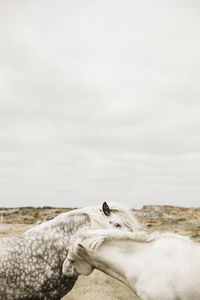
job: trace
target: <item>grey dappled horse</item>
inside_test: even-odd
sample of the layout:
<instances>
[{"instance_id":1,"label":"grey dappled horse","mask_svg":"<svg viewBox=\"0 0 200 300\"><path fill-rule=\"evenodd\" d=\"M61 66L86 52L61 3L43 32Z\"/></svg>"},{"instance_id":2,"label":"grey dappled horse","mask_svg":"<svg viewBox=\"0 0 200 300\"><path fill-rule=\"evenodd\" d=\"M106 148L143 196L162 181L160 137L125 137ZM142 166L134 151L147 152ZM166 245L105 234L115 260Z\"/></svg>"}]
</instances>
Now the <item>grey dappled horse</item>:
<instances>
[{"instance_id":1,"label":"grey dappled horse","mask_svg":"<svg viewBox=\"0 0 200 300\"><path fill-rule=\"evenodd\" d=\"M61 214L52 220L41 224L26 232L21 237L3 238L0 239L0 300L37 300L41 299L46 300L59 300L71 290L78 277L74 277L70 278L62 273L62 266L68 252L66 245L69 245L70 238L80 229L84 227L93 229L104 228L114 228L126 231L134 231L140 228L140 226L135 218L130 211L119 206L115 205L109 207L105 202L102 207L90 207L71 211L71 212Z\"/></svg>"}]
</instances>

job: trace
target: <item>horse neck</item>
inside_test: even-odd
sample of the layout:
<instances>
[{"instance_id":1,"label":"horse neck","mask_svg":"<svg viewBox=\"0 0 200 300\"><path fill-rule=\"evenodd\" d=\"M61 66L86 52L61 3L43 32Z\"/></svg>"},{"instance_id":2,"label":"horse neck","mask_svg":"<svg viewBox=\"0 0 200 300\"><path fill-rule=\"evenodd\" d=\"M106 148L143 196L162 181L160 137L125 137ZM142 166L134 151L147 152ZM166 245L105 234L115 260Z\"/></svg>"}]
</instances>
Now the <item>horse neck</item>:
<instances>
[{"instance_id":1,"label":"horse neck","mask_svg":"<svg viewBox=\"0 0 200 300\"><path fill-rule=\"evenodd\" d=\"M61 240L60 243L63 239L67 240L80 229L84 227L88 227L90 223L90 219L88 215L86 214L74 214L66 213L58 216L52 220L43 223L26 232L25 236L29 235L36 236L36 238L41 238L51 240Z\"/></svg>"},{"instance_id":2,"label":"horse neck","mask_svg":"<svg viewBox=\"0 0 200 300\"><path fill-rule=\"evenodd\" d=\"M141 254L144 248L144 252L147 245L144 243L140 243L129 240L128 241L120 240L112 240L112 242L106 242L102 244L98 250L94 251L88 251L89 262L96 268L130 286L134 291L133 285L133 281L136 281L141 271L143 265L142 254Z\"/></svg>"},{"instance_id":3,"label":"horse neck","mask_svg":"<svg viewBox=\"0 0 200 300\"><path fill-rule=\"evenodd\" d=\"M115 278L126 284L128 284L128 283L126 279L126 266L129 254L125 252L127 250L123 247L119 247L119 242L115 241L111 243L107 242L102 245L101 245L99 249L94 251L88 251L88 262L94 266L94 267Z\"/></svg>"}]
</instances>

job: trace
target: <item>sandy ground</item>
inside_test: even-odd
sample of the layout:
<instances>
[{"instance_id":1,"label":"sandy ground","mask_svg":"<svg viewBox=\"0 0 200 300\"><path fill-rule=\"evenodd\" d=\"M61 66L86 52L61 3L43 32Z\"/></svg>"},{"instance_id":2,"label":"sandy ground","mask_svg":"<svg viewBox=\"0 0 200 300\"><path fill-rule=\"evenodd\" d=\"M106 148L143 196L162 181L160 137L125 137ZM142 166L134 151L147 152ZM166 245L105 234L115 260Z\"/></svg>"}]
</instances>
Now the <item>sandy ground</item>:
<instances>
[{"instance_id":1,"label":"sandy ground","mask_svg":"<svg viewBox=\"0 0 200 300\"><path fill-rule=\"evenodd\" d=\"M79 278L71 292L66 296L61 299L65 300L135 300L140 298L135 296L131 290L123 284L116 280L106 275L99 271L95 270L91 275L87 277L81 276Z\"/></svg>"}]
</instances>

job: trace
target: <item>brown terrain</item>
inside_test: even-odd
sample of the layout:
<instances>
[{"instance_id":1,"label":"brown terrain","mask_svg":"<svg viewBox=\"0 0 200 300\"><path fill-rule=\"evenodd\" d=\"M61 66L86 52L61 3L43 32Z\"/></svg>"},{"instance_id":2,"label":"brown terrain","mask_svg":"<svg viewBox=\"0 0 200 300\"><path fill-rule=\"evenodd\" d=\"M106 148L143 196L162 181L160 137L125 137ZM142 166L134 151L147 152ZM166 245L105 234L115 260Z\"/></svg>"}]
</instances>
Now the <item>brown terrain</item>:
<instances>
[{"instance_id":1,"label":"brown terrain","mask_svg":"<svg viewBox=\"0 0 200 300\"><path fill-rule=\"evenodd\" d=\"M140 210L132 210L140 222L145 226L146 230L150 232L155 231L164 232L168 231L190 236L193 239L200 242L200 208L188 208L168 206L145 206ZM80 276L73 289L68 295L63 298L63 300L102 300L134 300L138 299L129 288L125 286L118 281L98 271L94 271L90 276L86 277ZM69 208L59 208L43 207L41 208L27 207L21 208L0 208L0 237L19 235L30 228L42 222L53 218L60 213L69 211Z\"/></svg>"}]
</instances>

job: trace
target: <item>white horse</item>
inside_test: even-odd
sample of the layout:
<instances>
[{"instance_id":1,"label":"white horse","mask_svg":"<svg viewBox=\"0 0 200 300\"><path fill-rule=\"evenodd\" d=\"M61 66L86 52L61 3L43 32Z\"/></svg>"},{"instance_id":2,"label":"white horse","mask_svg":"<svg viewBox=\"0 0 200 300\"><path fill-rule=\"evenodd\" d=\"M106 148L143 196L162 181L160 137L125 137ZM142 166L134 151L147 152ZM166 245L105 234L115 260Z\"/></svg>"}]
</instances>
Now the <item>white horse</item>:
<instances>
[{"instance_id":1,"label":"white horse","mask_svg":"<svg viewBox=\"0 0 200 300\"><path fill-rule=\"evenodd\" d=\"M143 300L200 300L200 244L196 243L188 238L180 235L170 233L166 234L157 234L159 233L148 234L144 232L128 233L117 232L113 230L86 230L85 232L81 232L72 239L68 254L63 266L63 273L68 276L77 276L77 274L88 275L92 272L93 268L96 268L126 284Z\"/></svg>"},{"instance_id":2,"label":"white horse","mask_svg":"<svg viewBox=\"0 0 200 300\"><path fill-rule=\"evenodd\" d=\"M20 237L4 238L0 238L0 300L37 300L41 299L46 300L59 300L67 293L71 290L78 276L70 278L62 273L62 266L68 252L68 245L71 238L76 232L82 228L114 228L124 231L131 231L138 230L140 226L132 213L128 210L116 205L108 206L105 202L102 207L93 207L80 209L59 215L54 219L39 225L28 231Z\"/></svg>"}]
</instances>

